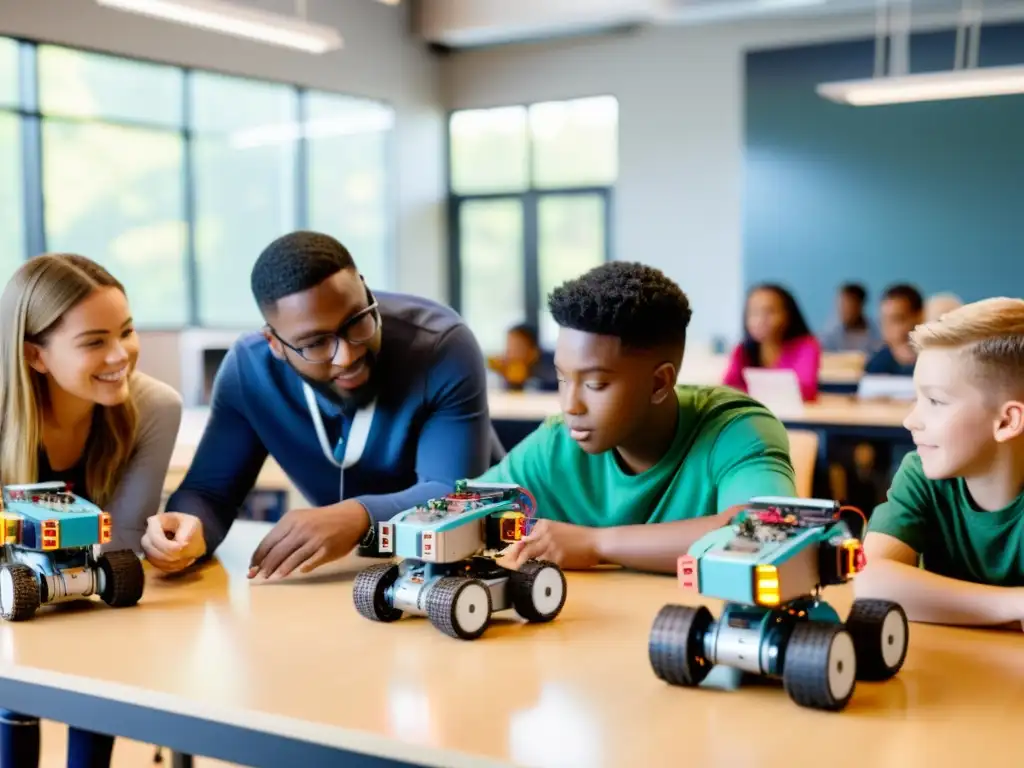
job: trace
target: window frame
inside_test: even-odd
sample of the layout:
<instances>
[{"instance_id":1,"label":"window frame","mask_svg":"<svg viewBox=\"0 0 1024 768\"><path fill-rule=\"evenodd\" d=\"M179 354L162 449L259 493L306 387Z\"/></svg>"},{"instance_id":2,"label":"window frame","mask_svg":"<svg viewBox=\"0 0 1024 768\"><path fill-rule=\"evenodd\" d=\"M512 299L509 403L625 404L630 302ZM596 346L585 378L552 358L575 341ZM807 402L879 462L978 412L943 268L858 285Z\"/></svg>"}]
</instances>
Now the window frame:
<instances>
[{"instance_id":1,"label":"window frame","mask_svg":"<svg viewBox=\"0 0 1024 768\"><path fill-rule=\"evenodd\" d=\"M535 103L568 102L591 98L608 97L619 98L607 92L560 98L446 110L444 157L447 194L448 266L448 281L449 303L456 312L462 313L462 233L459 226L461 207L465 202L497 200L519 200L523 210L523 270L525 302L521 321L540 328L544 297L540 295L540 280L538 212L541 200L547 197L586 196L597 196L603 201L604 225L604 263L614 261L614 224L613 220L616 178L610 185L548 186L539 187L535 185L533 162L533 139L527 123L527 162L529 173L526 189L475 193L457 193L453 187L451 119L458 112L517 107L524 107L528 112ZM497 350L484 350L485 354Z\"/></svg>"},{"instance_id":2,"label":"window frame","mask_svg":"<svg viewBox=\"0 0 1024 768\"><path fill-rule=\"evenodd\" d=\"M196 249L195 138L200 133L193 128L191 99L194 73L210 73L245 81L286 87L296 93L294 118L298 126L304 125L307 114L307 100L310 94L327 94L375 104L391 111L395 118L385 137L386 225L383 272L393 284L397 274L397 236L398 198L396 168L397 109L392 101L361 94L305 86L288 81L242 74L210 67L194 67L156 59L122 54L92 47L0 33L0 37L14 41L18 51L18 101L2 111L20 118L24 241L23 260L47 251L44 197L42 131L46 119L69 123L93 124L139 128L179 134L182 142L183 221L185 225L185 255L183 277L187 304L186 321L183 325L139 325L139 330L154 332L196 329L238 331L255 330L242 322L230 326L202 323L199 302L199 267ZM39 50L41 46L57 47L125 61L173 68L182 73L181 100L181 123L175 127L166 123L68 115L45 115L40 108ZM296 229L308 228L310 201L308 166L309 139L301 133L295 143L294 159L296 184L294 205ZM377 290L393 290L392 286L377 286Z\"/></svg>"}]
</instances>

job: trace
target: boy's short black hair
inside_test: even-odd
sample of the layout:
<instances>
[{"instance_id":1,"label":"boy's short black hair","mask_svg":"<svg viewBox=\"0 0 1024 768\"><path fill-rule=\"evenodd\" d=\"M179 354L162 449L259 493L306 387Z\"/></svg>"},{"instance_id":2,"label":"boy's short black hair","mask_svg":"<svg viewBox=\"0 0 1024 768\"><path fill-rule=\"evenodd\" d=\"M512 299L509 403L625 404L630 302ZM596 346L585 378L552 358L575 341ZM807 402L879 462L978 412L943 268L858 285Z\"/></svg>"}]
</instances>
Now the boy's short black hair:
<instances>
[{"instance_id":1,"label":"boy's short black hair","mask_svg":"<svg viewBox=\"0 0 1024 768\"><path fill-rule=\"evenodd\" d=\"M337 240L325 234L307 231L296 231L278 238L265 248L258 258L251 272L251 291L264 316L283 297L310 289L341 270L355 267L354 260L348 250Z\"/></svg>"},{"instance_id":2,"label":"boy's short black hair","mask_svg":"<svg viewBox=\"0 0 1024 768\"><path fill-rule=\"evenodd\" d=\"M861 283L848 282L841 285L840 289L841 293L848 295L857 300L862 304L866 302L867 296L867 290Z\"/></svg>"},{"instance_id":3,"label":"boy's short black hair","mask_svg":"<svg viewBox=\"0 0 1024 768\"><path fill-rule=\"evenodd\" d=\"M652 348L671 345L682 351L685 346L686 333L692 314L688 298L679 286L658 269L635 262L612 261L597 267L577 278L564 283L549 295L548 306L553 318L559 326L589 333L618 337L625 346L636 348Z\"/></svg>"},{"instance_id":4,"label":"boy's short black hair","mask_svg":"<svg viewBox=\"0 0 1024 768\"><path fill-rule=\"evenodd\" d=\"M902 283L893 285L887 288L882 296L882 300L893 299L905 299L913 312L919 312L923 311L924 305L924 301L920 292L911 285Z\"/></svg>"}]
</instances>

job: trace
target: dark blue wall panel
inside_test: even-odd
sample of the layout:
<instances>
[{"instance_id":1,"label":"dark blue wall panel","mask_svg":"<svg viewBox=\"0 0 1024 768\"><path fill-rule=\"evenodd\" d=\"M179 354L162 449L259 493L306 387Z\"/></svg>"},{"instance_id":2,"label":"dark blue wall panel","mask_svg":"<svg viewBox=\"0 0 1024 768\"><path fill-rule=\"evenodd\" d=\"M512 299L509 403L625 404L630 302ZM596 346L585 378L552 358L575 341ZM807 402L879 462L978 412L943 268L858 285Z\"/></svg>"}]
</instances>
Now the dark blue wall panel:
<instances>
[{"instance_id":1,"label":"dark blue wall panel","mask_svg":"<svg viewBox=\"0 0 1024 768\"><path fill-rule=\"evenodd\" d=\"M912 281L926 294L950 290L970 301L992 295L1024 296L1024 95L875 107L838 106L817 95L814 86L823 81L871 77L874 59L873 39L782 50L751 52L746 59L746 127L744 229L744 270L746 287L761 281L778 281L792 287L814 328L820 331L832 316L835 287L846 279L865 281L872 295L872 311L884 286L895 281ZM1024 24L984 28L979 64L993 66L1024 63ZM911 70L917 72L952 68L954 53L954 32L915 35L911 48Z\"/></svg>"}]
</instances>

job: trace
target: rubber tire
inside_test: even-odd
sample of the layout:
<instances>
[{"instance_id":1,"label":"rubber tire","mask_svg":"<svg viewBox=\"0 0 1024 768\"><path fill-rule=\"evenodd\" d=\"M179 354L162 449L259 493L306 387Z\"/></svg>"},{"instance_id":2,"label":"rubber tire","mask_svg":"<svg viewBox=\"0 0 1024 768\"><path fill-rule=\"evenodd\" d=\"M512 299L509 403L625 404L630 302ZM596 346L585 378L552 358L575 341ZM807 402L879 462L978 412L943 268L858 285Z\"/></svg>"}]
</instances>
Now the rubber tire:
<instances>
[{"instance_id":1,"label":"rubber tire","mask_svg":"<svg viewBox=\"0 0 1024 768\"><path fill-rule=\"evenodd\" d=\"M9 621L20 621L32 618L35 614L40 605L40 583L36 574L29 566L22 564L7 564L2 566L0 570L9 574L13 582L13 602L12 606L0 605L0 618Z\"/></svg>"},{"instance_id":2,"label":"rubber tire","mask_svg":"<svg viewBox=\"0 0 1024 768\"><path fill-rule=\"evenodd\" d=\"M101 599L110 606L118 608L134 606L142 599L145 583L145 575L142 563L136 554L131 550L119 550L101 554L96 565L103 571L105 579L104 589L100 595Z\"/></svg>"},{"instance_id":3,"label":"rubber tire","mask_svg":"<svg viewBox=\"0 0 1024 768\"><path fill-rule=\"evenodd\" d=\"M714 666L704 653L704 638L714 622L712 614L705 606L693 607L670 604L664 606L656 616L649 637L649 660L656 676L672 685L687 687L697 686L705 679Z\"/></svg>"},{"instance_id":4,"label":"rubber tire","mask_svg":"<svg viewBox=\"0 0 1024 768\"><path fill-rule=\"evenodd\" d=\"M845 708L851 699L856 686L856 672L857 658L852 639L842 624L811 621L796 624L785 647L783 667L783 686L790 698L800 706L828 711L839 711ZM854 664L854 674L851 678L849 689L837 697L830 688L830 674L834 665L844 661ZM848 659L836 659L833 654L836 642L848 649Z\"/></svg>"},{"instance_id":5,"label":"rubber tire","mask_svg":"<svg viewBox=\"0 0 1024 768\"><path fill-rule=\"evenodd\" d=\"M531 560L525 563L517 570L512 571L509 578L509 587L513 608L522 618L531 623L538 623L549 622L558 616L565 604L567 588L567 582L563 572L556 564L547 561ZM534 585L539 575L546 571L553 571L557 573L561 586L561 595L556 607L546 613L541 612L537 607L533 594Z\"/></svg>"},{"instance_id":6,"label":"rubber tire","mask_svg":"<svg viewBox=\"0 0 1024 768\"><path fill-rule=\"evenodd\" d=\"M426 613L431 624L441 632L456 639L474 640L480 637L488 627L491 614L493 608L490 592L486 584L479 580L462 577L442 577L430 588L426 600ZM457 602L462 592L473 586L478 586L483 589L486 595L486 618L475 631L470 631L459 625L456 612Z\"/></svg>"},{"instance_id":7,"label":"rubber tire","mask_svg":"<svg viewBox=\"0 0 1024 768\"><path fill-rule=\"evenodd\" d=\"M905 612L899 604L891 601L871 599L860 599L855 600L845 625L853 640L857 655L858 680L877 682L890 679L899 672L905 661L909 643L909 622ZM902 647L897 661L891 665L884 658L883 649L886 644L891 644L897 640L899 632L883 637L883 630L886 619L894 614L902 626Z\"/></svg>"},{"instance_id":8,"label":"rubber tire","mask_svg":"<svg viewBox=\"0 0 1024 768\"><path fill-rule=\"evenodd\" d=\"M386 590L396 583L399 573L399 566L391 563L382 563L367 567L356 575L353 585L353 601L356 609L360 615L373 621L384 622L395 622L402 617L403 612L392 607L387 600Z\"/></svg>"}]
</instances>

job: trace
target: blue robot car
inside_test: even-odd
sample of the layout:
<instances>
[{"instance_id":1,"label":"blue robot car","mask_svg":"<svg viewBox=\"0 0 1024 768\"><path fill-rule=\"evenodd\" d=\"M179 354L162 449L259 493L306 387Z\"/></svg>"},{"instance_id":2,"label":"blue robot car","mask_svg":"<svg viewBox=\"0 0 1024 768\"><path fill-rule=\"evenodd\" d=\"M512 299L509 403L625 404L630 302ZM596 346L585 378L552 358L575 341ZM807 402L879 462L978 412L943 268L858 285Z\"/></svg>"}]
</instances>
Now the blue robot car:
<instances>
[{"instance_id":1,"label":"blue robot car","mask_svg":"<svg viewBox=\"0 0 1024 768\"><path fill-rule=\"evenodd\" d=\"M683 591L725 601L717 622L706 606L665 605L657 615L649 636L648 657L657 677L672 685L699 686L715 665L725 665L752 674L781 679L786 693L797 705L829 711L842 711L851 700L857 680L882 681L892 678L902 668L908 648L909 624L901 605L887 600L856 599L845 622L820 595L824 587L849 582L866 565L862 545L842 517L840 504L828 500L764 497L752 499L726 526L702 536L678 562L678 577Z\"/></svg>"},{"instance_id":2,"label":"blue robot car","mask_svg":"<svg viewBox=\"0 0 1024 768\"><path fill-rule=\"evenodd\" d=\"M111 540L112 525L110 515L88 501L71 493L65 483L57 481L22 485L7 485L0 492L0 522L4 541L0 553L0 617L11 622L31 619L40 606L98 595L104 602L113 607L133 606L141 599L144 587L144 571L138 556L129 549L99 554L100 547Z\"/></svg>"},{"instance_id":3,"label":"blue robot car","mask_svg":"<svg viewBox=\"0 0 1024 768\"><path fill-rule=\"evenodd\" d=\"M473 484L461 479L453 492L402 512L378 526L378 551L402 558L399 563L387 562L371 566L358 573L352 590L356 610L367 619L391 623L406 614L426 616L434 627L453 639L474 640L484 634L493 613L513 608L526 622L549 622L561 612L566 598L566 579L560 568L551 562L530 560L514 571L500 566L500 552L528 533L535 504L529 492L515 484Z\"/></svg>"}]
</instances>

